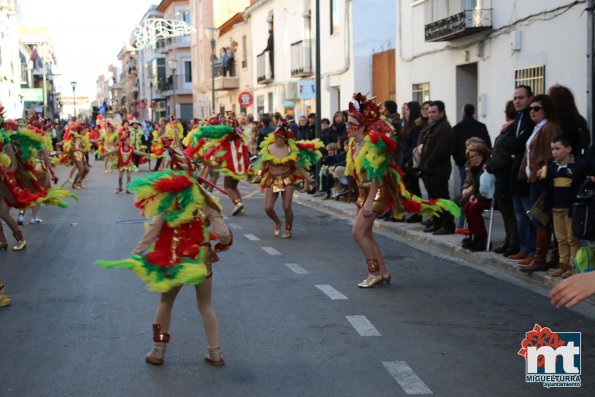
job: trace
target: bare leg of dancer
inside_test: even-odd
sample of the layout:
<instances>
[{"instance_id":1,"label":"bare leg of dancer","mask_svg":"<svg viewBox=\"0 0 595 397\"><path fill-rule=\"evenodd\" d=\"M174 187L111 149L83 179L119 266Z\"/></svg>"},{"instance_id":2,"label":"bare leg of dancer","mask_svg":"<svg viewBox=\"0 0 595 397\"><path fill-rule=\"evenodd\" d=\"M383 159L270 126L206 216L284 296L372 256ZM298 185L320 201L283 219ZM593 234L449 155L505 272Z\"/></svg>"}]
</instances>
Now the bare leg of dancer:
<instances>
[{"instance_id":1,"label":"bare leg of dancer","mask_svg":"<svg viewBox=\"0 0 595 397\"><path fill-rule=\"evenodd\" d=\"M118 187L115 191L116 195L117 194L121 192L122 192L123 173L123 171L121 170L119 170L118 183Z\"/></svg>"},{"instance_id":2,"label":"bare leg of dancer","mask_svg":"<svg viewBox=\"0 0 595 397\"><path fill-rule=\"evenodd\" d=\"M7 204L2 200L0 200L0 219L4 220L9 227L13 231L13 235L17 241L17 244L13 247L13 251L18 251L26 249L27 244L20 229L19 228L16 222L9 213L9 208Z\"/></svg>"},{"instance_id":3,"label":"bare leg of dancer","mask_svg":"<svg viewBox=\"0 0 595 397\"><path fill-rule=\"evenodd\" d=\"M244 207L241 199L241 195L237 187L239 183L238 180L230 176L224 176L224 189L232 201L235 205L234 209L232 213L233 216L237 215L241 212Z\"/></svg>"},{"instance_id":4,"label":"bare leg of dancer","mask_svg":"<svg viewBox=\"0 0 595 397\"><path fill-rule=\"evenodd\" d=\"M83 161L75 161L75 167L77 171L77 173L75 177L72 185L73 189L80 189L81 187L81 183L82 179L85 174L85 167Z\"/></svg>"},{"instance_id":5,"label":"bare leg of dancer","mask_svg":"<svg viewBox=\"0 0 595 397\"><path fill-rule=\"evenodd\" d=\"M291 238L292 234L292 228L294 216L292 208L292 200L293 198L294 186L287 186L285 191L281 192L283 209L285 214L285 230L282 236L284 238Z\"/></svg>"},{"instance_id":6,"label":"bare leg of dancer","mask_svg":"<svg viewBox=\"0 0 595 397\"><path fill-rule=\"evenodd\" d=\"M265 188L265 196L264 205L266 214L273 220L275 224L274 235L279 236L281 232L281 227L282 223L280 219L275 212L274 207L276 201L279 193L273 193L272 188Z\"/></svg>"},{"instance_id":7,"label":"bare leg of dancer","mask_svg":"<svg viewBox=\"0 0 595 397\"><path fill-rule=\"evenodd\" d=\"M371 287L375 284L383 282L390 283L390 275L386 267L379 247L373 237L373 223L376 216L365 217L360 209L357 211L356 220L352 229L352 234L354 239L364 254L368 267L368 278L358 285L364 288Z\"/></svg>"}]
</instances>

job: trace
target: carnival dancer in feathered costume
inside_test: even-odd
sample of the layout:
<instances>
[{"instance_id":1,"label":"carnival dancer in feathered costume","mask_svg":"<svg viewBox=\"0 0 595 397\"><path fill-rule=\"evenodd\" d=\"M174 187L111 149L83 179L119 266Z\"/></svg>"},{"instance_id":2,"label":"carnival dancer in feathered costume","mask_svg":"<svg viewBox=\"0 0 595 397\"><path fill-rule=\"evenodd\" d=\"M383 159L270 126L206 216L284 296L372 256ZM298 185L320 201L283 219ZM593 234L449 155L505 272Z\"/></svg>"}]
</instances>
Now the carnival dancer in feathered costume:
<instances>
[{"instance_id":1,"label":"carnival dancer in feathered costume","mask_svg":"<svg viewBox=\"0 0 595 397\"><path fill-rule=\"evenodd\" d=\"M324 146L320 140L295 142L293 135L289 129L287 122L283 120L273 133L269 134L261 144L260 157L254 168L259 172L256 180L260 179L260 187L264 190L265 198L264 204L266 214L275 222L274 235L286 238L292 237L293 214L292 205L293 194L296 184L302 180L306 180L315 187L316 180L309 175L308 169L323 157L319 149ZM275 212L274 205L280 193L282 200L283 208L285 215L285 230L281 236L281 230L282 222Z\"/></svg>"},{"instance_id":2,"label":"carnival dancer in feathered costume","mask_svg":"<svg viewBox=\"0 0 595 397\"><path fill-rule=\"evenodd\" d=\"M425 200L409 193L401 179L403 173L392 160L392 154L397 148L396 138L391 126L380 118L379 107L360 93L354 95L349 105L349 114L347 127L349 136L346 173L354 178L357 183L358 191L356 219L352 231L353 237L365 256L368 270L368 277L357 285L362 288L370 288L377 284L390 283L391 276L386 267L379 247L373 237L372 229L375 217L391 209L394 217L401 218L405 212L423 214L431 217L442 211L448 211L456 217L460 216L460 208L451 200Z\"/></svg>"},{"instance_id":3,"label":"carnival dancer in feathered costume","mask_svg":"<svg viewBox=\"0 0 595 397\"><path fill-rule=\"evenodd\" d=\"M101 133L100 137L98 153L99 155L104 157L104 173L112 172L113 155L108 155L105 153L112 151L116 146L118 139L118 135L114 128L112 124L107 121L105 127L104 131Z\"/></svg>"},{"instance_id":4,"label":"carnival dancer in feathered costume","mask_svg":"<svg viewBox=\"0 0 595 397\"><path fill-rule=\"evenodd\" d=\"M190 172L193 163L177 148L171 147L172 165L179 169L155 173L145 178L133 180L129 188L136 192L135 206L140 209L144 216L154 219L132 252L133 256L125 260L113 262L99 261L95 264L108 268L117 267L130 269L143 280L147 282L150 290L162 293L153 328L154 348L144 359L151 364L159 365L163 363L166 347L170 339L168 332L173 304L182 285L187 284L195 286L198 305L208 342L207 362L218 366L224 364L220 349L217 321L211 303L212 277L212 264L218 260L217 252L228 250L232 243L232 233L223 223L220 205L197 182ZM210 240L216 238L219 242L212 248ZM210 225L212 233L207 229Z\"/></svg>"},{"instance_id":5,"label":"carnival dancer in feathered costume","mask_svg":"<svg viewBox=\"0 0 595 397\"><path fill-rule=\"evenodd\" d=\"M22 233L14 219L9 214L9 207L22 209L42 204L65 207L68 205L62 200L66 197L77 197L68 191L60 188L45 188L40 185L40 177L35 167L37 156L50 144L44 131L32 125L20 126L11 121L4 121L3 116L3 108L0 106L0 164L0 218L4 220L11 229L17 242L12 251L19 251L25 249L27 245ZM6 250L8 245L0 224L0 250Z\"/></svg>"},{"instance_id":6,"label":"carnival dancer in feathered costume","mask_svg":"<svg viewBox=\"0 0 595 397\"><path fill-rule=\"evenodd\" d=\"M78 121L71 125L68 131L65 135L63 146L64 152L61 158L61 163L66 163L72 161L76 170L76 175L72 182L72 189L80 189L84 187L83 182L90 170L89 166L86 159L85 153L90 150L90 143L87 135L85 135L85 130L88 128L85 123ZM70 182L73 172L71 171Z\"/></svg>"},{"instance_id":7,"label":"carnival dancer in feathered costume","mask_svg":"<svg viewBox=\"0 0 595 397\"><path fill-rule=\"evenodd\" d=\"M224 175L224 189L234 204L233 216L240 214L244 207L238 185L240 180L245 180L249 175L249 151L242 131L236 118L232 113L228 113L222 124L218 125L211 125L200 127L189 134L191 136L188 147L187 152L191 155L199 151L206 141L215 142L217 143L204 154L204 158L208 159L216 163L216 170Z\"/></svg>"},{"instance_id":8,"label":"carnival dancer in feathered costume","mask_svg":"<svg viewBox=\"0 0 595 397\"><path fill-rule=\"evenodd\" d=\"M50 152L52 149L51 135L49 131L52 126L52 122L48 119L44 120L39 120L36 112L32 112L28 116L27 120L28 126L27 128L35 130L42 134L45 139L42 150L38 151L35 161L35 169L37 173L38 182L43 190L47 190L51 188L52 182L57 185L58 179L55 173L54 166L51 161L50 156ZM38 216L40 205L32 206L30 224L38 224L43 221ZM21 224L24 219L25 209L21 209L19 213L18 223Z\"/></svg>"},{"instance_id":9,"label":"carnival dancer in feathered costume","mask_svg":"<svg viewBox=\"0 0 595 397\"><path fill-rule=\"evenodd\" d=\"M121 138L120 144L107 153L106 151L106 155L115 157L113 168L118 170L119 173L118 178L118 187L115 191L115 194L122 192L123 175L126 174L127 180L126 193L130 194L131 193L128 187L131 180L130 172L138 170L134 163L133 155L142 156L148 156L150 154L136 150L130 144L131 137L129 132L126 132Z\"/></svg>"}]
</instances>

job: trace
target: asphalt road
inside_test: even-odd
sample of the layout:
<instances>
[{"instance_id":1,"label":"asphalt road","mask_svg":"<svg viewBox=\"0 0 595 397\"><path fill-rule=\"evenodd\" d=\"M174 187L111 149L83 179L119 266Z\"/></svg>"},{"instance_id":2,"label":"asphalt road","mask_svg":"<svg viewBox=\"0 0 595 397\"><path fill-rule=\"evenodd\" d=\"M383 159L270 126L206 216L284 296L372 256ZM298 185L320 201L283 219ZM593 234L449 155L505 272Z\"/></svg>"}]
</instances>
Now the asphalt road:
<instances>
[{"instance_id":1,"label":"asphalt road","mask_svg":"<svg viewBox=\"0 0 595 397\"><path fill-rule=\"evenodd\" d=\"M246 213L227 220L236 237L234 246L214 268L214 304L219 320L226 367L216 368L202 362L207 345L191 288L182 289L174 310L169 346L164 367L151 367L142 359L151 347L151 326L158 297L130 272L93 267L93 260L125 258L143 232L142 219L132 205L132 195L114 194L116 174L103 174L98 163L78 201L68 209L44 208L39 212L44 223L22 227L29 244L25 252L0 252L0 274L13 298L13 305L0 310L0 396L401 396L431 393L438 396L488 396L595 395L595 322L571 311L554 309L545 296L436 256L422 247L410 247L382 235L377 236L393 276L391 285L362 290L356 286L366 275L365 262L350 236L351 221L295 205L294 238L286 240L272 236L273 225L264 214L261 195L252 186L244 185ZM526 334L536 323L556 331L582 332L582 388L546 390L540 383L525 383L525 361L517 353ZM231 202L223 198L224 212L230 216Z\"/></svg>"}]
</instances>

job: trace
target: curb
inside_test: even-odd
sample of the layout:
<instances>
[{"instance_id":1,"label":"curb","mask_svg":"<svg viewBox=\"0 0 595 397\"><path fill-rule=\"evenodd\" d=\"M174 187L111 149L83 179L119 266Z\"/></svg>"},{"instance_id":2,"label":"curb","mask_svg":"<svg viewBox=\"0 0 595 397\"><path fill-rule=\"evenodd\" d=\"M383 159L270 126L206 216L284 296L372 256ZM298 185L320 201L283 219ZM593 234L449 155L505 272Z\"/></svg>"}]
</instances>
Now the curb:
<instances>
[{"instance_id":1,"label":"curb","mask_svg":"<svg viewBox=\"0 0 595 397\"><path fill-rule=\"evenodd\" d=\"M460 237L446 236L436 236L423 232L419 224L384 222L376 220L374 224L375 229L401 237L404 243L419 250L421 246L427 247L447 257L460 259L484 267L488 268L494 272L503 273L525 285L543 288L549 291L558 281L550 276L553 271L543 272L532 272L528 273L522 272L517 268L515 262L509 260L498 254L491 252L476 253L463 249L458 242L452 242L453 238L460 241ZM322 200L303 193L296 193L294 195L294 201L302 205L354 219L355 214L355 204L335 201L336 200ZM595 307L595 296L584 301Z\"/></svg>"}]
</instances>

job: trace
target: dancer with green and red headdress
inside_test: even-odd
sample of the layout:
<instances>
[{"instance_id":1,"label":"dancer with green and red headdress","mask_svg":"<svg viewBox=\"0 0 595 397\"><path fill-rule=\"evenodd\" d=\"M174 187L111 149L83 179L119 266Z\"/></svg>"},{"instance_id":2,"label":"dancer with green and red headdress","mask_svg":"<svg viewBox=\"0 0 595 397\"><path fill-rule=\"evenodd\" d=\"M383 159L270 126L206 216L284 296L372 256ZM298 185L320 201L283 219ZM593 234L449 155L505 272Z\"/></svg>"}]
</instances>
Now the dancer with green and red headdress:
<instances>
[{"instance_id":1,"label":"dancer with green and red headdress","mask_svg":"<svg viewBox=\"0 0 595 397\"><path fill-rule=\"evenodd\" d=\"M391 277L385 264L379 247L373 237L372 229L375 218L390 209L396 219L402 218L405 212L422 214L432 216L443 211L448 211L456 217L460 216L460 209L453 201L441 199L435 200L425 200L408 192L402 180L403 173L393 160L391 155L397 148L396 137L392 128L388 123L380 118L379 107L372 101L359 93L354 95L349 105L349 114L347 127L349 136L346 172L344 173L353 177L357 183L358 191L356 218L352 231L353 237L365 256L369 276L357 285L362 288L370 288L377 284L390 283Z\"/></svg>"}]
</instances>

